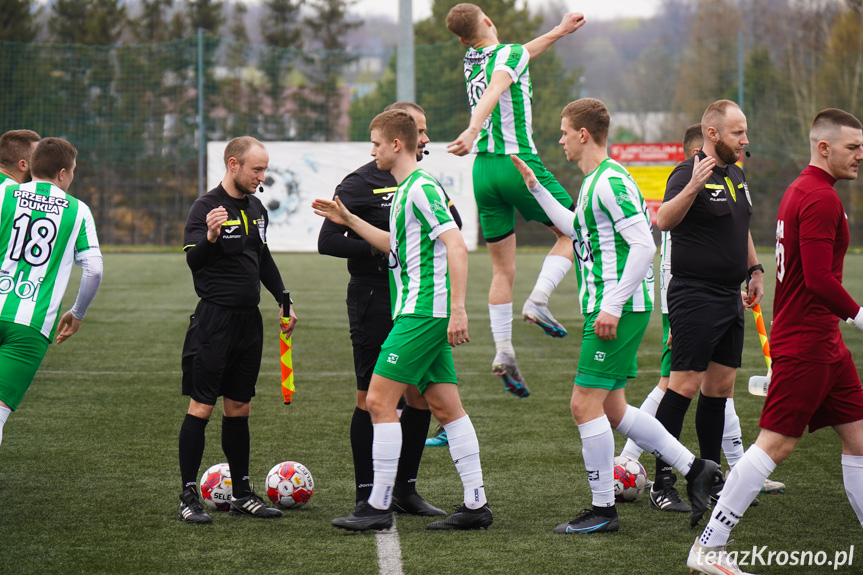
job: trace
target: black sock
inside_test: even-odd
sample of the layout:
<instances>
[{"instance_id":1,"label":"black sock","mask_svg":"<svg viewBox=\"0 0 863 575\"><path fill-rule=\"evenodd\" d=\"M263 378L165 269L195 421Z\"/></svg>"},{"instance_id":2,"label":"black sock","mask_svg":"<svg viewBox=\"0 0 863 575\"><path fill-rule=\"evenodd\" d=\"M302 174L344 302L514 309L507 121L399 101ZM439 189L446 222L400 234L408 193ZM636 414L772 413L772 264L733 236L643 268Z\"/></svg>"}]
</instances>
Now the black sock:
<instances>
[{"instance_id":1,"label":"black sock","mask_svg":"<svg viewBox=\"0 0 863 575\"><path fill-rule=\"evenodd\" d=\"M655 417L676 439L680 438L685 416L691 400L668 388L657 409ZM657 457L656 461L655 490L659 490L670 485L670 481L673 471L671 465Z\"/></svg>"},{"instance_id":2,"label":"black sock","mask_svg":"<svg viewBox=\"0 0 863 575\"><path fill-rule=\"evenodd\" d=\"M232 490L232 498L241 499L248 496L251 492L249 482L250 440L248 417L234 417L222 416L222 447L231 470Z\"/></svg>"},{"instance_id":3,"label":"black sock","mask_svg":"<svg viewBox=\"0 0 863 575\"><path fill-rule=\"evenodd\" d=\"M593 512L604 517L611 518L617 517L618 515L615 504L607 507L601 507L594 505L592 505Z\"/></svg>"},{"instance_id":4,"label":"black sock","mask_svg":"<svg viewBox=\"0 0 863 575\"><path fill-rule=\"evenodd\" d=\"M690 470L685 476L688 482L692 480L696 477L704 470L705 465L703 459L699 458L695 458Z\"/></svg>"},{"instance_id":5,"label":"black sock","mask_svg":"<svg viewBox=\"0 0 863 575\"><path fill-rule=\"evenodd\" d=\"M395 485L395 490L404 493L410 493L416 491L416 483L418 471L430 424L431 414L429 410L416 409L406 405L402 412L400 420L403 439Z\"/></svg>"},{"instance_id":6,"label":"black sock","mask_svg":"<svg viewBox=\"0 0 863 575\"><path fill-rule=\"evenodd\" d=\"M202 459L205 445L205 429L209 420L199 418L187 413L182 423L179 438L179 462L183 489L190 485L197 485L198 473Z\"/></svg>"},{"instance_id":7,"label":"black sock","mask_svg":"<svg viewBox=\"0 0 863 575\"><path fill-rule=\"evenodd\" d=\"M372 448L373 438L373 427L370 414L366 411L356 407L351 421L350 436L354 467L356 491L356 502L365 501L369 498L373 484L374 475L373 470Z\"/></svg>"},{"instance_id":8,"label":"black sock","mask_svg":"<svg viewBox=\"0 0 863 575\"><path fill-rule=\"evenodd\" d=\"M698 438L701 458L711 460L720 465L722 441L724 430L726 397L709 397L701 393L697 403L695 419L695 425Z\"/></svg>"}]
</instances>

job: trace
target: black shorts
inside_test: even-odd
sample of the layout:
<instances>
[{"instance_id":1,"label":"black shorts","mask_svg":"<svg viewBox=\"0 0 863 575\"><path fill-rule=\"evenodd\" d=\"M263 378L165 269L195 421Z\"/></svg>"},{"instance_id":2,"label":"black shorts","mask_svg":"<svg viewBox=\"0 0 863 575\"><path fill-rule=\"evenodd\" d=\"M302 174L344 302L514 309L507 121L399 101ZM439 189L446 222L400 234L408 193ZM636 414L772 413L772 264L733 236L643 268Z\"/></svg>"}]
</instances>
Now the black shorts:
<instances>
[{"instance_id":1,"label":"black shorts","mask_svg":"<svg viewBox=\"0 0 863 575\"><path fill-rule=\"evenodd\" d=\"M743 304L739 287L719 286L672 276L667 295L672 344L671 349L671 371L690 371L705 372L710 361L729 367L739 368L741 364L744 333Z\"/></svg>"},{"instance_id":2,"label":"black shorts","mask_svg":"<svg viewBox=\"0 0 863 575\"><path fill-rule=\"evenodd\" d=\"M244 309L227 308L209 303L202 300L191 317L184 344L182 359L182 393L203 404L214 405L219 396L243 403L248 403L255 394L255 387L261 364L263 344L263 332L262 319L258 308Z\"/></svg>"},{"instance_id":3,"label":"black shorts","mask_svg":"<svg viewBox=\"0 0 863 575\"><path fill-rule=\"evenodd\" d=\"M371 377L382 346L393 326L389 285L359 281L352 279L347 288L347 306L357 385L357 390L368 391Z\"/></svg>"}]
</instances>

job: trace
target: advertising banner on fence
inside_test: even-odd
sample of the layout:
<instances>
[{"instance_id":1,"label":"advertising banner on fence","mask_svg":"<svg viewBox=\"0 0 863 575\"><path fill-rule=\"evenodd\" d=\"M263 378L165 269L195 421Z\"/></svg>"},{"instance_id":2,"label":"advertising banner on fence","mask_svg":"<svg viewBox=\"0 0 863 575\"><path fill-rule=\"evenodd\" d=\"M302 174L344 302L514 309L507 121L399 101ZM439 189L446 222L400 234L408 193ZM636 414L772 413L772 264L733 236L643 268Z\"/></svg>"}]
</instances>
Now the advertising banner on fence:
<instances>
[{"instance_id":1,"label":"advertising banner on fence","mask_svg":"<svg viewBox=\"0 0 863 575\"><path fill-rule=\"evenodd\" d=\"M366 142L330 143L306 142L264 142L271 158L263 193L256 194L268 210L270 225L267 236L270 249L275 252L317 252L317 239L323 218L314 214L310 206L314 198L331 198L336 187L346 175L371 160L371 144ZM457 157L446 152L446 144L438 143L425 146L430 153L419 165L438 180L458 209L463 222L462 232L469 251L477 248L478 228L477 210L473 194L471 176L473 156ZM226 142L209 142L208 148L207 190L217 187L225 171L223 155Z\"/></svg>"},{"instance_id":2,"label":"advertising banner on fence","mask_svg":"<svg viewBox=\"0 0 863 575\"><path fill-rule=\"evenodd\" d=\"M646 201L652 222L656 224L656 213L663 200L667 180L675 166L684 159L684 151L681 143L631 143L627 144L612 144L610 150L610 156L625 166L638 185Z\"/></svg>"}]
</instances>

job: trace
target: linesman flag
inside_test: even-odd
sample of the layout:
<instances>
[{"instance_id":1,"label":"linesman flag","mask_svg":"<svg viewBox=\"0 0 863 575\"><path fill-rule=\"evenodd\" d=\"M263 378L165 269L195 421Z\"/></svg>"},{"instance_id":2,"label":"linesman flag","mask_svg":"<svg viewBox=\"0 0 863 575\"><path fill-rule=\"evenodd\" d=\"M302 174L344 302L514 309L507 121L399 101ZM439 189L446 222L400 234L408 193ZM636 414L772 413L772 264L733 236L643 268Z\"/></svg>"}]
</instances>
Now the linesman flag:
<instances>
[{"instance_id":1,"label":"linesman flag","mask_svg":"<svg viewBox=\"0 0 863 575\"><path fill-rule=\"evenodd\" d=\"M772 363L769 344L761 309L760 304L756 304L752 309L756 322L756 326L758 331L764 357L768 368L770 368Z\"/></svg>"},{"instance_id":2,"label":"linesman flag","mask_svg":"<svg viewBox=\"0 0 863 575\"><path fill-rule=\"evenodd\" d=\"M292 336L287 336L284 332L280 332L281 383L282 393L285 405L291 404L293 394L295 390L291 350L292 350ZM289 291L284 290L282 300L283 315L282 319L283 325L288 325L290 318L290 307L291 303Z\"/></svg>"}]
</instances>

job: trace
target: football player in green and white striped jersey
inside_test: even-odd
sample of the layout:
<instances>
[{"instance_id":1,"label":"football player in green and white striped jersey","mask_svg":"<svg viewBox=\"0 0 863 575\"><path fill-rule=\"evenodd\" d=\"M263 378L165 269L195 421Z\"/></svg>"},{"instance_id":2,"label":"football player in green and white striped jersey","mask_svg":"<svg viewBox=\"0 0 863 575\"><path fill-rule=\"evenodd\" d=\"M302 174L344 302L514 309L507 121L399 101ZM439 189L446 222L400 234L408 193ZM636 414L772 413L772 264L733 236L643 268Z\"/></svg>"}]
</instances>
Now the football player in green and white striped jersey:
<instances>
[{"instance_id":1,"label":"football player in green and white striped jersey","mask_svg":"<svg viewBox=\"0 0 863 575\"><path fill-rule=\"evenodd\" d=\"M561 113L561 141L568 161L575 162L586 175L578 197L575 216L558 203L536 178L528 165L514 154L512 160L521 173L527 186L556 226L575 241L579 267L579 305L585 317L581 350L571 401L571 410L582 440L582 452L592 496L592 507L569 522L558 525L554 531L563 534L585 534L618 531L619 521L614 504L614 442L612 428L634 440L643 449L660 454L685 476L693 512L703 513L709 502L710 487L722 479L717 463L696 458L654 418L625 402L626 380L637 376L636 354L653 308L653 281L652 260L656 250L644 199L632 177L621 165L608 157L606 146L610 119L607 108L600 100L585 98L568 104Z\"/></svg>"},{"instance_id":2,"label":"football player in green and white striped jersey","mask_svg":"<svg viewBox=\"0 0 863 575\"><path fill-rule=\"evenodd\" d=\"M354 531L389 528L394 521L391 506L402 442L402 433L397 410L398 401L412 384L424 394L433 413L446 430L451 454L463 483L465 504L446 519L427 524L428 529L484 529L491 525L493 518L484 490L477 437L472 424L461 404L451 347L469 342L468 323L465 307L467 275L467 250L460 232L451 215L443 189L430 175L418 167L416 154L418 130L414 117L402 110L390 110L376 116L370 126L373 156L379 169L388 170L399 184L390 210L390 231L382 230L355 216L336 197L332 200L318 199L311 204L316 213L353 230L381 252L388 253L394 325L383 345L370 382L366 403L373 422L374 483L368 501L359 503L350 515L332 520L335 526Z\"/></svg>"},{"instance_id":3,"label":"football player in green and white striped jersey","mask_svg":"<svg viewBox=\"0 0 863 575\"><path fill-rule=\"evenodd\" d=\"M567 336L567 331L548 311L549 297L572 265L573 255L569 239L553 225L525 187L521 178L508 158L509 154L516 154L531 166L538 178L564 207L572 208L572 199L541 162L533 141L532 128L532 90L528 61L542 53L556 41L580 28L586 21L581 13L566 13L558 27L524 45L500 43L493 22L474 4L462 3L453 7L447 15L446 25L469 49L464 59L464 72L472 117L468 128L448 146L448 151L460 156L473 152L477 154L473 167L473 183L482 229L492 260L492 279L489 291L489 314L496 351L491 373L501 376L506 389L518 397L529 397L529 391L517 365L512 341L513 289L515 274L515 214L516 210L528 221L537 221L546 225L556 235L556 241L546 258L534 288L522 308L523 320L539 325L550 336L559 338Z\"/></svg>"},{"instance_id":4,"label":"football player in green and white striped jersey","mask_svg":"<svg viewBox=\"0 0 863 575\"><path fill-rule=\"evenodd\" d=\"M0 138L0 188L11 183L25 183L31 180L30 162L32 153L40 139L39 135L31 130L22 129L6 131Z\"/></svg>"},{"instance_id":5,"label":"football player in green and white striped jersey","mask_svg":"<svg viewBox=\"0 0 863 575\"><path fill-rule=\"evenodd\" d=\"M76 332L101 283L102 260L92 214L87 205L66 193L74 177L77 152L72 145L58 138L45 138L33 150L29 164L34 180L28 183L6 185L0 194L0 243L6 247L0 270L0 441L3 426L9 414L16 409L33 379L56 332L57 343L61 343ZM62 316L58 315L74 262L84 268L77 298L73 307Z\"/></svg>"}]
</instances>

